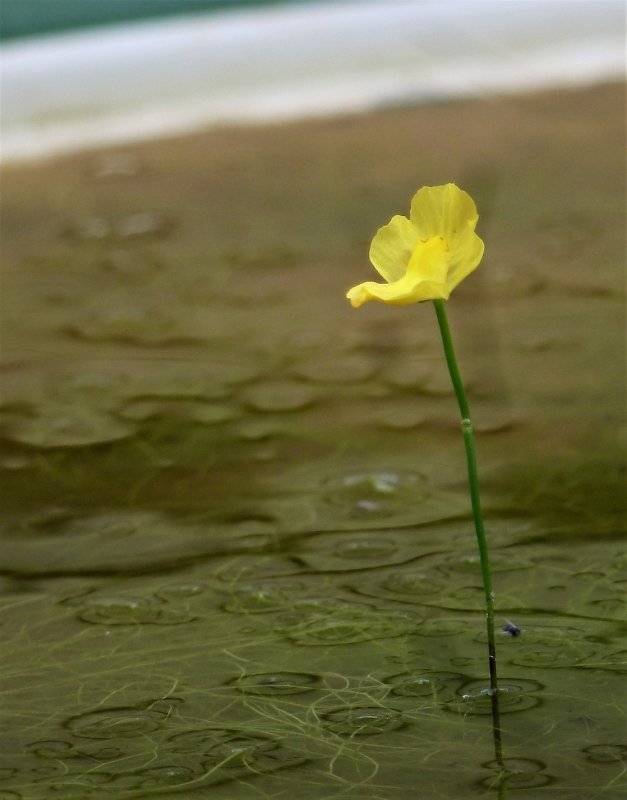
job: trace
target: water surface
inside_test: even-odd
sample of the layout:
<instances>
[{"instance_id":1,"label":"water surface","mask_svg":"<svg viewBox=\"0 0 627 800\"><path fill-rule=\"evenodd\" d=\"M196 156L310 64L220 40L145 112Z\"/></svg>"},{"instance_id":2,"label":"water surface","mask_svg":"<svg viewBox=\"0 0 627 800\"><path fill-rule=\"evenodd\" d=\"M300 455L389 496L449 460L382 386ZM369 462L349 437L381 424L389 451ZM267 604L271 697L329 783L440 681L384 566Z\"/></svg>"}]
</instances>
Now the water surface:
<instances>
[{"instance_id":1,"label":"water surface","mask_svg":"<svg viewBox=\"0 0 627 800\"><path fill-rule=\"evenodd\" d=\"M493 797L619 798L624 769L624 524L622 283L624 202L622 86L607 86L574 92L411 109L280 127L222 131L4 170L2 473L3 758L1 799L298 797L304 800ZM449 310L474 411L500 627L513 620L522 635L498 635L505 779L494 759L481 588L456 411L430 306L350 308L342 295L349 286L371 276L365 253L373 231L393 213L403 213L417 185L455 180L477 197L486 262L452 297Z\"/></svg>"}]
</instances>

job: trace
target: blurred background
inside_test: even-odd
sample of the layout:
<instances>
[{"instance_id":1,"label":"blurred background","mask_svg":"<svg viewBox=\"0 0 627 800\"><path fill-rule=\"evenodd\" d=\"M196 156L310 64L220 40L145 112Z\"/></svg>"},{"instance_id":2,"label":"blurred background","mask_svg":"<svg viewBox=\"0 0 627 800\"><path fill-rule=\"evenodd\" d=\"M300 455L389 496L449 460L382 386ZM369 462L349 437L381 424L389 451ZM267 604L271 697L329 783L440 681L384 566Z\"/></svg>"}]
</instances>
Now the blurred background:
<instances>
[{"instance_id":1,"label":"blurred background","mask_svg":"<svg viewBox=\"0 0 627 800\"><path fill-rule=\"evenodd\" d=\"M256 2L244 0L3 0L1 8L2 62L2 155L5 160L192 130L210 124L282 119L362 110L392 104L411 104L532 89L581 84L618 77L624 72L624 8L621 2L581 0L450 0L402 2Z\"/></svg>"}]
</instances>

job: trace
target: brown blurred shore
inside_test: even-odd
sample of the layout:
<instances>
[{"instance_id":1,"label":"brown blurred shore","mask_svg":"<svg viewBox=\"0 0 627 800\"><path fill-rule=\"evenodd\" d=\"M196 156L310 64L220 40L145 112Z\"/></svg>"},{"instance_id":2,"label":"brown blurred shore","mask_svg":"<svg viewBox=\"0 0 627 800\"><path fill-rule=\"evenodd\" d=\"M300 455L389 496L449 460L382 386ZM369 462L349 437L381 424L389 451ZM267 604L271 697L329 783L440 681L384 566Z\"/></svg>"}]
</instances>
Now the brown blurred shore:
<instances>
[{"instance_id":1,"label":"brown blurred shore","mask_svg":"<svg viewBox=\"0 0 627 800\"><path fill-rule=\"evenodd\" d=\"M500 452L499 464L515 453L596 459L615 468L624 415L625 90L622 84L381 110L367 114L259 127L214 129L182 137L2 168L2 340L3 398L11 446L64 446L44 433L20 438L19 414L39 415L51 400L67 409L93 401L80 382L110 381L104 412L116 415L133 390L138 397L169 394L160 384L164 371L173 370L172 389L215 365L255 363L269 388L306 382L316 396L297 413L304 438L369 442L372 447L404 448L411 423L456 426L451 398L447 395L432 311L429 307L351 309L343 296L352 284L375 277L366 255L372 234L395 213L407 213L410 197L419 186L455 181L474 196L480 212L479 232L486 242L486 257L480 269L457 290L449 306L461 359L475 403L478 430L504 434L507 444L486 437L485 452ZM382 416L390 422L383 434L366 434ZM419 401L411 390L413 380L426 386ZM352 380L363 383L358 393L345 390ZM288 386L285 406L299 391Z\"/></svg>"}]
</instances>

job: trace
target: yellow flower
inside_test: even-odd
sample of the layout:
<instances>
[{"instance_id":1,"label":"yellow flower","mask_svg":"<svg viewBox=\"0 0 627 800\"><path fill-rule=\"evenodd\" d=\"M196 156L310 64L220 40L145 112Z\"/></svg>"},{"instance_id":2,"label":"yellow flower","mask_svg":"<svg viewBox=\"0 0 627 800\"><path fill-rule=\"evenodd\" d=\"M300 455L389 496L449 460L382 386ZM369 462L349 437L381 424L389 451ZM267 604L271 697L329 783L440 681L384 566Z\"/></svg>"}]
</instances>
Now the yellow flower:
<instances>
[{"instance_id":1,"label":"yellow flower","mask_svg":"<svg viewBox=\"0 0 627 800\"><path fill-rule=\"evenodd\" d=\"M369 253L372 264L387 283L366 282L353 287L346 295L355 308L372 299L389 304L401 305L428 300L447 299L454 288L478 266L484 251L484 243L475 232L478 216L475 204L469 195L454 184L450 183L445 185L421 188L412 198L409 218L398 215L394 216L389 223L378 230L372 242Z\"/></svg>"}]
</instances>

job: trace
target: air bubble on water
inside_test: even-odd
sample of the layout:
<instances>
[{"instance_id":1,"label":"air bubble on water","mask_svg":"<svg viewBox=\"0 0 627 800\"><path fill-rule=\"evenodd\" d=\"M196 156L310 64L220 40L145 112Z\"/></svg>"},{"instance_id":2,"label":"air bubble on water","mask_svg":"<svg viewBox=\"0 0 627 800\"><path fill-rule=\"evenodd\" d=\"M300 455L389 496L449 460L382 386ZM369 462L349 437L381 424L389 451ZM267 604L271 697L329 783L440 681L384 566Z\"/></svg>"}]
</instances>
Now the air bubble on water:
<instances>
[{"instance_id":1,"label":"air bubble on water","mask_svg":"<svg viewBox=\"0 0 627 800\"><path fill-rule=\"evenodd\" d=\"M48 404L32 416L15 417L4 425L3 435L8 440L32 447L43 448L70 447L82 447L119 441L131 437L135 432L134 426L122 420L116 419L104 412L93 408Z\"/></svg>"},{"instance_id":2,"label":"air bubble on water","mask_svg":"<svg viewBox=\"0 0 627 800\"><path fill-rule=\"evenodd\" d=\"M357 707L345 709L341 708L328 711L320 715L323 727L337 734L351 737L360 736L373 736L400 729L406 724L400 711L375 706L373 707Z\"/></svg>"},{"instance_id":3,"label":"air bubble on water","mask_svg":"<svg viewBox=\"0 0 627 800\"><path fill-rule=\"evenodd\" d=\"M320 683L320 677L310 673L288 672L280 672L278 673L267 673L247 674L229 681L228 685L232 686L241 692L247 694L265 696L278 696L300 694L309 692L317 688Z\"/></svg>"},{"instance_id":4,"label":"air bubble on water","mask_svg":"<svg viewBox=\"0 0 627 800\"><path fill-rule=\"evenodd\" d=\"M276 381L259 381L243 392L242 397L243 402L253 410L263 412L292 412L301 410L313 404L319 396L308 384L294 381Z\"/></svg>"}]
</instances>

